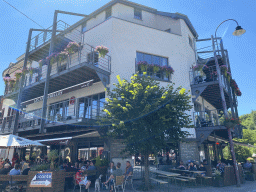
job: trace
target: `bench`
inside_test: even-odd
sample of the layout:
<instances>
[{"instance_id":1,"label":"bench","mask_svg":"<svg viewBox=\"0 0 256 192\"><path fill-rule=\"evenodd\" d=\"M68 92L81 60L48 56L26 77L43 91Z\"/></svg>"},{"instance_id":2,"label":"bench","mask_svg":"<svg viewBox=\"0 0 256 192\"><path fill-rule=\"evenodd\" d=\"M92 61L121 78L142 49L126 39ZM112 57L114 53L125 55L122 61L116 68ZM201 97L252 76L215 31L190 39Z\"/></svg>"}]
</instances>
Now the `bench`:
<instances>
[{"instance_id":1,"label":"bench","mask_svg":"<svg viewBox=\"0 0 256 192\"><path fill-rule=\"evenodd\" d=\"M177 176L176 180L178 178L185 179L192 182L196 185L196 178L192 177L181 176Z\"/></svg>"},{"instance_id":2,"label":"bench","mask_svg":"<svg viewBox=\"0 0 256 192\"><path fill-rule=\"evenodd\" d=\"M9 181L11 181L10 186L11 184L11 188L13 184L12 185L12 181L22 182L26 182L27 184L28 176L29 175L0 175L0 183L1 189L4 182L8 182L8 186L9 185Z\"/></svg>"},{"instance_id":3,"label":"bench","mask_svg":"<svg viewBox=\"0 0 256 192\"><path fill-rule=\"evenodd\" d=\"M161 180L153 178L149 178L152 180L160 184L168 184L168 182L166 181Z\"/></svg>"}]
</instances>

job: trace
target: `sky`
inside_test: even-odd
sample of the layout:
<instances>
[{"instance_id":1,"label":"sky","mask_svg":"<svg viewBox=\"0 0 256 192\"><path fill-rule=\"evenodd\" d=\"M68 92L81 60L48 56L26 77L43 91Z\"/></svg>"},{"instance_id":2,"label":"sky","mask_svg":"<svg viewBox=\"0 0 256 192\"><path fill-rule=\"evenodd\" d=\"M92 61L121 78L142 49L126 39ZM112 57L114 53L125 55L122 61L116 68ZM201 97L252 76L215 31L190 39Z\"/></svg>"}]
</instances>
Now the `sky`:
<instances>
[{"instance_id":1,"label":"sky","mask_svg":"<svg viewBox=\"0 0 256 192\"><path fill-rule=\"evenodd\" d=\"M247 31L244 35L240 37L231 36L236 26L236 22L229 21L220 26L216 35L223 38L224 48L228 50L230 63L232 71L232 76L236 81L242 93L242 97L238 97L238 105L239 115L247 114L256 109L256 40L255 36L256 32L256 0L132 0L133 2L154 8L160 11L173 13L178 12L187 15L199 35L199 39L210 38L214 34L217 27L221 22L227 19L234 19ZM10 62L16 62L16 58L23 54L25 50L28 34L30 28L41 28L2 0L0 0L0 70L1 72L8 67ZM85 14L89 14L109 2L111 0L5 0L32 19L37 23L45 28L52 26L54 10L60 10ZM71 25L82 18L82 17L65 15L60 15L58 18ZM4 91L4 82L0 80L0 96Z\"/></svg>"}]
</instances>

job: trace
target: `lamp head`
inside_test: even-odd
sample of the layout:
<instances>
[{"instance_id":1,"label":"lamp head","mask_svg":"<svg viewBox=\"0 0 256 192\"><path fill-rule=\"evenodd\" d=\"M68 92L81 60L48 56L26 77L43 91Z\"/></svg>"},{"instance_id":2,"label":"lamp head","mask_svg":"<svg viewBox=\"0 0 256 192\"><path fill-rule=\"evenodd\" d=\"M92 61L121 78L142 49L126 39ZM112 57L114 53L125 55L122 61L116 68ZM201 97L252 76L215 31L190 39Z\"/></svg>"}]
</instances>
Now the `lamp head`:
<instances>
[{"instance_id":1,"label":"lamp head","mask_svg":"<svg viewBox=\"0 0 256 192\"><path fill-rule=\"evenodd\" d=\"M234 32L233 33L234 36L240 36L242 35L247 31L245 30L240 26L237 26Z\"/></svg>"}]
</instances>

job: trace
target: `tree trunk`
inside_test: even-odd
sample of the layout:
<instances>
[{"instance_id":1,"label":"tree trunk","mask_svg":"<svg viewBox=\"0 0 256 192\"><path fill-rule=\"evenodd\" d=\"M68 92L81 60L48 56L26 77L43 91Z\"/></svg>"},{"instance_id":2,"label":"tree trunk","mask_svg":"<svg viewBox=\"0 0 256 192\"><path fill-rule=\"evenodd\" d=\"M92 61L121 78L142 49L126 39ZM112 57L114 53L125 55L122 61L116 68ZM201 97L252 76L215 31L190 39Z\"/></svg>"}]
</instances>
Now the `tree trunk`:
<instances>
[{"instance_id":1,"label":"tree trunk","mask_svg":"<svg viewBox=\"0 0 256 192\"><path fill-rule=\"evenodd\" d=\"M145 181L145 186L146 190L149 190L150 186L149 175L149 164L148 157L149 159L149 154L150 153L146 152L144 154L144 159L145 173L144 175L145 179L144 177Z\"/></svg>"}]
</instances>

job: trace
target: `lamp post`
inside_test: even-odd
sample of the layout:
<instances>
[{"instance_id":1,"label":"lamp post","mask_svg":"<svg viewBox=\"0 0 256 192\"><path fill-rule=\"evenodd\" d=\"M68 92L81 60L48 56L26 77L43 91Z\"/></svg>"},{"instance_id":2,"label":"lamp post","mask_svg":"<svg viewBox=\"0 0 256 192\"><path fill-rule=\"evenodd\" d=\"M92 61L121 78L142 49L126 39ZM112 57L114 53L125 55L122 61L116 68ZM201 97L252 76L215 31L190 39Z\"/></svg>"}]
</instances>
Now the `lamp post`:
<instances>
[{"instance_id":1,"label":"lamp post","mask_svg":"<svg viewBox=\"0 0 256 192\"><path fill-rule=\"evenodd\" d=\"M228 113L225 99L223 87L221 79L221 74L217 56L215 48L213 36L212 38L214 50L214 55L215 59L216 67L218 78L220 91L222 102L223 110L225 118L228 118ZM240 178L238 172L238 168L235 155L234 146L231 134L231 129L229 128L227 128L229 140L231 153L234 165L236 178L237 182L237 186L240 187ZM224 23L228 21L232 21L236 22L237 26L234 32L233 33L234 36L239 36L243 35L246 31L240 26L239 25L237 21L233 19L228 19L226 20L225 20L219 24L215 31L215 40L216 38L216 34L219 27Z\"/></svg>"}]
</instances>

